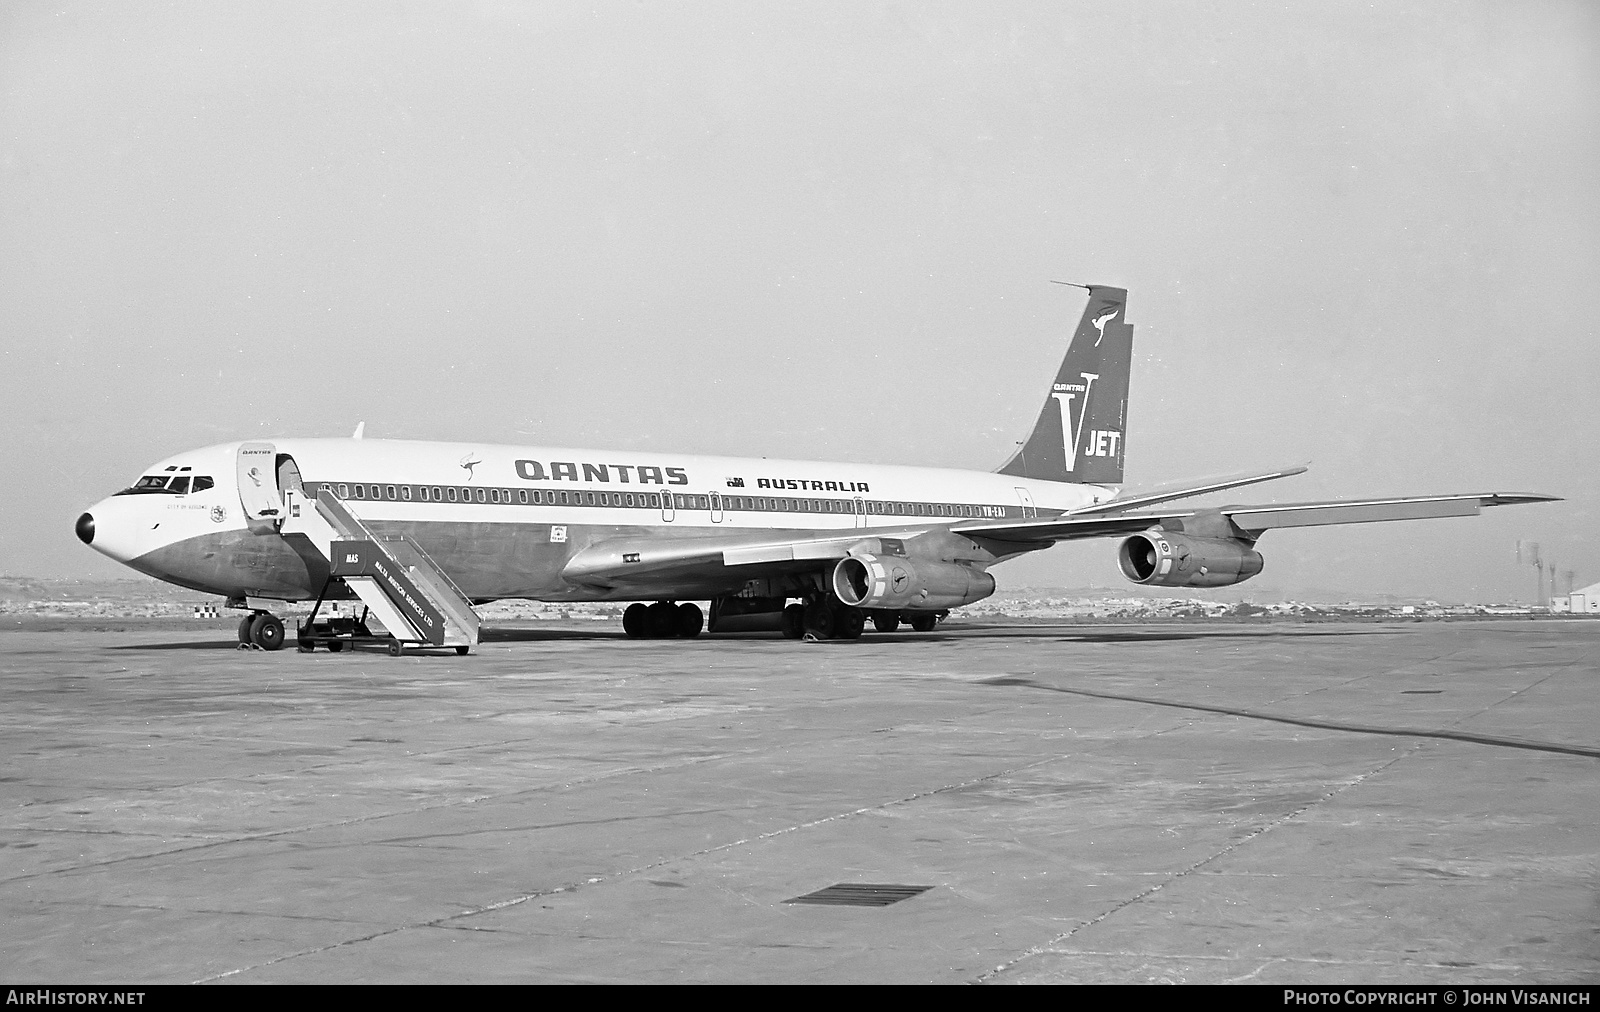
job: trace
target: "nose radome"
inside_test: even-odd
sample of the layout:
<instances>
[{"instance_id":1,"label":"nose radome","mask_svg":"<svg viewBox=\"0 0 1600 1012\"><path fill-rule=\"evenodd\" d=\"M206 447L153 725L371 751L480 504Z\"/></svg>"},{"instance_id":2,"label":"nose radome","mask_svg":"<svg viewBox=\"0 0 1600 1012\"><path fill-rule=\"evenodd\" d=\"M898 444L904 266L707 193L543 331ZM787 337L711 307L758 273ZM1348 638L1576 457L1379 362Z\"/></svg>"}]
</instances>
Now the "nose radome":
<instances>
[{"instance_id":1,"label":"nose radome","mask_svg":"<svg viewBox=\"0 0 1600 1012\"><path fill-rule=\"evenodd\" d=\"M80 540L87 545L92 544L95 534L95 524L94 517L89 513L85 512L78 519L75 525L75 531Z\"/></svg>"}]
</instances>

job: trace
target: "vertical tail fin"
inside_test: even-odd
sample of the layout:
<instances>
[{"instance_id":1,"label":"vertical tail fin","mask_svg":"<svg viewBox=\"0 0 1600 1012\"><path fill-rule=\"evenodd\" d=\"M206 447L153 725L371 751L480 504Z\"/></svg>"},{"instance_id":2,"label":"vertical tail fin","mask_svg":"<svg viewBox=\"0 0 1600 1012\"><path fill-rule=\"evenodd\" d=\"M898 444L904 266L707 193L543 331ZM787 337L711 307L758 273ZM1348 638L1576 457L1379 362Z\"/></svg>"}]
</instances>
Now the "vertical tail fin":
<instances>
[{"instance_id":1,"label":"vertical tail fin","mask_svg":"<svg viewBox=\"0 0 1600 1012\"><path fill-rule=\"evenodd\" d=\"M1124 439L1133 327L1125 321L1126 290L1103 286L1088 286L1089 300L1058 373L1032 431L1020 450L998 471L1003 474L1052 481L1115 485L1123 482L1125 447Z\"/></svg>"}]
</instances>

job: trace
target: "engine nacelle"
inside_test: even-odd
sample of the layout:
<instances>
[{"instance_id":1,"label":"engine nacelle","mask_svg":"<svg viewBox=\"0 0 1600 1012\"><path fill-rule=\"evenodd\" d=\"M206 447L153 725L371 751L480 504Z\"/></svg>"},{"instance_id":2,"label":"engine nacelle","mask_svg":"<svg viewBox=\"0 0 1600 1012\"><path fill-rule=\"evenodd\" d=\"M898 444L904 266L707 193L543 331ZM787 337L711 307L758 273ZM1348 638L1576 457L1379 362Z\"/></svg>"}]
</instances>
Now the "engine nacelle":
<instances>
[{"instance_id":1,"label":"engine nacelle","mask_svg":"<svg viewBox=\"0 0 1600 1012\"><path fill-rule=\"evenodd\" d=\"M1134 583L1156 586L1216 587L1237 584L1261 572L1263 568L1263 557L1245 542L1235 539L1198 538L1159 531L1151 531L1130 536L1121 544L1118 556L1119 566L1126 577Z\"/></svg>"},{"instance_id":2,"label":"engine nacelle","mask_svg":"<svg viewBox=\"0 0 1600 1012\"><path fill-rule=\"evenodd\" d=\"M920 560L914 562L904 557L864 554L846 557L836 565L832 577L832 589L845 604L870 609L938 610L966 605L990 596L995 591L995 581L990 574L955 563Z\"/></svg>"}]
</instances>

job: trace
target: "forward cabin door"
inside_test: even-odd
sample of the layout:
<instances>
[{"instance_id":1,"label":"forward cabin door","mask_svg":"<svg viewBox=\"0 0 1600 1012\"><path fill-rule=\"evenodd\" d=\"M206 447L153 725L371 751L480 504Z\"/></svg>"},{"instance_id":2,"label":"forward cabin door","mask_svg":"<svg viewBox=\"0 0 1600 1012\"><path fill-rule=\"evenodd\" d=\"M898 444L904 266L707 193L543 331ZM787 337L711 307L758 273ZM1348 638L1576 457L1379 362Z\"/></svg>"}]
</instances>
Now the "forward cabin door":
<instances>
[{"instance_id":1,"label":"forward cabin door","mask_svg":"<svg viewBox=\"0 0 1600 1012\"><path fill-rule=\"evenodd\" d=\"M711 521L715 524L721 524L724 518L724 511L722 497L718 492L713 491L709 494L710 512Z\"/></svg>"},{"instance_id":2,"label":"forward cabin door","mask_svg":"<svg viewBox=\"0 0 1600 1012\"><path fill-rule=\"evenodd\" d=\"M856 528L863 528L867 526L867 516L865 504L862 498L858 497L854 499L855 525Z\"/></svg>"},{"instance_id":3,"label":"forward cabin door","mask_svg":"<svg viewBox=\"0 0 1600 1012\"><path fill-rule=\"evenodd\" d=\"M247 524L252 531L262 533L272 531L282 516L282 497L278 487L275 447L272 443L247 442L240 445L236 457L237 487Z\"/></svg>"}]
</instances>

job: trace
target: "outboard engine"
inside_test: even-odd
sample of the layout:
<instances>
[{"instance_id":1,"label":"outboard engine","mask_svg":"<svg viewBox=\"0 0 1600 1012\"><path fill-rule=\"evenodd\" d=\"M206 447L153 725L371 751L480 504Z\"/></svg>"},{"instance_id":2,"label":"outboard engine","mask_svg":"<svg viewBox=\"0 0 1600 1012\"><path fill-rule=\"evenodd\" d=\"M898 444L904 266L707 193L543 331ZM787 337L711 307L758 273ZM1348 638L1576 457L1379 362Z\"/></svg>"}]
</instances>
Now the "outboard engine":
<instances>
[{"instance_id":1,"label":"outboard engine","mask_svg":"<svg viewBox=\"0 0 1600 1012\"><path fill-rule=\"evenodd\" d=\"M1155 530L1129 536L1120 546L1118 560L1123 574L1134 583L1156 586L1183 587L1217 587L1237 584L1261 572L1264 564L1263 557L1254 550L1251 543L1236 539L1199 538Z\"/></svg>"}]
</instances>

